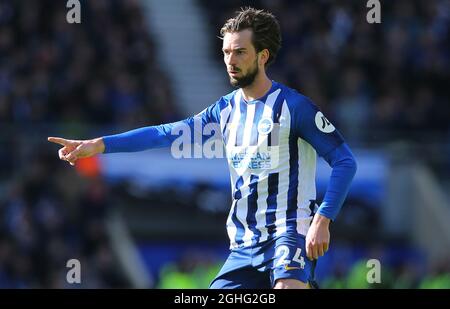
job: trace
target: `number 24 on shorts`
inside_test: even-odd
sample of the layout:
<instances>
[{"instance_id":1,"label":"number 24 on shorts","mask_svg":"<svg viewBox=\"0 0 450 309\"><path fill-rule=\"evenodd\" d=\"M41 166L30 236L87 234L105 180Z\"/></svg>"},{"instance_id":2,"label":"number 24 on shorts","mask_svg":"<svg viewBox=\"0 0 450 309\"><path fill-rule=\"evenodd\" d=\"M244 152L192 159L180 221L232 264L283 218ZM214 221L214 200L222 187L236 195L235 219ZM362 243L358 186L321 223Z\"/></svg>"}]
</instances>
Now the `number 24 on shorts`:
<instances>
[{"instance_id":1,"label":"number 24 on shorts","mask_svg":"<svg viewBox=\"0 0 450 309\"><path fill-rule=\"evenodd\" d=\"M286 270L294 269L298 269L300 267L290 267L287 265L291 263L291 260L287 259L289 255L290 250L288 246L284 245L281 245L277 247L275 255L277 257L279 257L277 262L274 267L280 267L278 266L285 265ZM296 248L296 251L292 261L295 262L299 263L301 269L304 269L305 265L304 257L301 256L301 248Z\"/></svg>"}]
</instances>

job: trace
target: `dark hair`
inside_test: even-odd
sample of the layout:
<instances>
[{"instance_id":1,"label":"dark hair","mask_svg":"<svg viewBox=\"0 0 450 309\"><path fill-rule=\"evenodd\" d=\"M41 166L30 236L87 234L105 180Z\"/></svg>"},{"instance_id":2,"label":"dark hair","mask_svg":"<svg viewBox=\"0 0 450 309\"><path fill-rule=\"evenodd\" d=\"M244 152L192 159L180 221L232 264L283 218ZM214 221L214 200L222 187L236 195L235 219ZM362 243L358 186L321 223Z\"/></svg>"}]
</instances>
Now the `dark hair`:
<instances>
[{"instance_id":1,"label":"dark hair","mask_svg":"<svg viewBox=\"0 0 450 309\"><path fill-rule=\"evenodd\" d=\"M270 65L274 61L281 46L281 35L279 23L276 18L272 13L250 7L246 7L236 12L237 14L235 17L228 19L221 29L220 32L222 39L226 33L239 32L246 29L252 30L252 42L257 52L268 49L269 53L269 57L266 65Z\"/></svg>"}]
</instances>

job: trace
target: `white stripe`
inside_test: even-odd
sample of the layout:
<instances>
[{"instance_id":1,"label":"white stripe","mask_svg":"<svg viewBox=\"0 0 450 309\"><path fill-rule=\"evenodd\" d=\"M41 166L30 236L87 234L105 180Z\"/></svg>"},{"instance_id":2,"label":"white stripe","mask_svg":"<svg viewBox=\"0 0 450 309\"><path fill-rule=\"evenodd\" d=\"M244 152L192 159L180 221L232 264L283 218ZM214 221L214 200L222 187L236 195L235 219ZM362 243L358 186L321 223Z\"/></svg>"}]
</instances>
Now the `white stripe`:
<instances>
[{"instance_id":1,"label":"white stripe","mask_svg":"<svg viewBox=\"0 0 450 309\"><path fill-rule=\"evenodd\" d=\"M232 121L228 124L228 128L229 132L227 145L226 146L227 148L227 152L229 147L233 147L236 143L237 134L237 130L240 119L241 114L240 112L240 108L241 90L237 91L233 99L234 99L235 106L235 110Z\"/></svg>"},{"instance_id":2,"label":"white stripe","mask_svg":"<svg viewBox=\"0 0 450 309\"><path fill-rule=\"evenodd\" d=\"M271 116L273 112L273 107L276 100L282 89L278 89L268 96L267 100L266 100L261 118L262 119L268 118L272 118ZM268 144L268 135L260 135L258 131L258 147L265 147L267 150Z\"/></svg>"},{"instance_id":3,"label":"white stripe","mask_svg":"<svg viewBox=\"0 0 450 309\"><path fill-rule=\"evenodd\" d=\"M281 89L278 89L272 93L267 97L264 107L263 113L261 119L269 117L271 117L274 104L277 98L281 91Z\"/></svg>"},{"instance_id":4,"label":"white stripe","mask_svg":"<svg viewBox=\"0 0 450 309\"><path fill-rule=\"evenodd\" d=\"M277 207L275 215L276 221L275 219L276 234L274 235L278 236L286 231L286 219L287 201L287 197L288 193L286 189L285 192L279 192L277 196ZM281 170L279 177L280 181L278 185L279 188L288 188L289 182L289 168Z\"/></svg>"},{"instance_id":5,"label":"white stripe","mask_svg":"<svg viewBox=\"0 0 450 309\"><path fill-rule=\"evenodd\" d=\"M251 244L251 239L254 234L249 228L246 218L248 213L248 197L250 193L250 186L249 188L250 180L250 172L246 171L244 179L244 183L241 188L242 197L237 203L238 210L236 214L239 221L243 223L244 227L244 234L242 238L244 245Z\"/></svg>"},{"instance_id":6,"label":"white stripe","mask_svg":"<svg viewBox=\"0 0 450 309\"><path fill-rule=\"evenodd\" d=\"M229 116L232 110L232 107L230 103L228 103L227 107L223 109L220 113L220 120L221 132L224 132L224 130L228 116Z\"/></svg>"},{"instance_id":7,"label":"white stripe","mask_svg":"<svg viewBox=\"0 0 450 309\"><path fill-rule=\"evenodd\" d=\"M261 235L260 237L260 241L266 240L269 236L267 228L265 227L266 223L266 213L268 206L267 202L268 194L268 178L267 171L264 171L264 174L260 177L262 177L258 183L258 188L257 192L258 192L257 206L258 208L255 216L256 218L256 228L260 231Z\"/></svg>"},{"instance_id":8,"label":"white stripe","mask_svg":"<svg viewBox=\"0 0 450 309\"><path fill-rule=\"evenodd\" d=\"M242 146L249 146L250 144L251 136L252 134L253 122L255 114L255 110L256 104L247 104L247 112L244 130L243 135L244 133L243 139Z\"/></svg>"},{"instance_id":9,"label":"white stripe","mask_svg":"<svg viewBox=\"0 0 450 309\"><path fill-rule=\"evenodd\" d=\"M289 163L290 158L289 149L289 134L283 134L283 132L290 132L291 116L286 101L283 102L280 118L282 122L280 127L279 138L279 177L277 201L276 218L275 224L276 228L276 236L286 232L286 217L289 183L289 172L290 168Z\"/></svg>"},{"instance_id":10,"label":"white stripe","mask_svg":"<svg viewBox=\"0 0 450 309\"><path fill-rule=\"evenodd\" d=\"M316 168L316 161L317 155L315 150L309 143L302 139L299 139L297 145L299 153L299 172L298 177L299 183L297 201L299 206L297 210L297 231L299 234L306 235L311 221L309 205L310 205L310 200L315 200L316 198L315 176Z\"/></svg>"},{"instance_id":11,"label":"white stripe","mask_svg":"<svg viewBox=\"0 0 450 309\"><path fill-rule=\"evenodd\" d=\"M281 91L281 88L278 89L269 95L268 96L266 100L265 104L271 107L273 107L274 103L276 100Z\"/></svg>"},{"instance_id":12,"label":"white stripe","mask_svg":"<svg viewBox=\"0 0 450 309\"><path fill-rule=\"evenodd\" d=\"M233 222L232 219L232 215L234 212L234 208L236 207L235 203L233 203L228 216L226 225L227 227L227 233L229 237L230 241L230 248L235 248L237 245L236 241L237 227Z\"/></svg>"}]
</instances>

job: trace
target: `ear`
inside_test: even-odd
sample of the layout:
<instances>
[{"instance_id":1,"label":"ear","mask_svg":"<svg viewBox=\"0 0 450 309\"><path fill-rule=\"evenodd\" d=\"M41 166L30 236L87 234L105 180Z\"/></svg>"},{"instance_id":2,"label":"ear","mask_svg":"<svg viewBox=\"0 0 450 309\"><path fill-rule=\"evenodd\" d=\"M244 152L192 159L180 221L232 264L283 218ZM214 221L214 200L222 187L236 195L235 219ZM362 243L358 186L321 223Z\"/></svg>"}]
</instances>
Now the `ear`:
<instances>
[{"instance_id":1,"label":"ear","mask_svg":"<svg viewBox=\"0 0 450 309\"><path fill-rule=\"evenodd\" d=\"M258 64L264 66L268 61L270 54L268 50L269 49L264 49L258 53Z\"/></svg>"}]
</instances>

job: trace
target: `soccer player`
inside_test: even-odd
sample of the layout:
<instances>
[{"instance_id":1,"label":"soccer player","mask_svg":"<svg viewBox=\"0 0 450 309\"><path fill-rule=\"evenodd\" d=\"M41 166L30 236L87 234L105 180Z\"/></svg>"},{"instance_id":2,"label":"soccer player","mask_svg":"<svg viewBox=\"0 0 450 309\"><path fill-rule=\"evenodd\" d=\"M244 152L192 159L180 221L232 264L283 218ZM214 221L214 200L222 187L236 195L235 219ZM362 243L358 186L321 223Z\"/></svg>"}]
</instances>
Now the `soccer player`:
<instances>
[{"instance_id":1,"label":"soccer player","mask_svg":"<svg viewBox=\"0 0 450 309\"><path fill-rule=\"evenodd\" d=\"M210 288L307 288L313 286L314 262L328 250L330 241L329 225L336 217L347 194L356 170L356 163L352 153L342 136L311 100L298 92L268 78L265 70L275 59L281 45L280 27L274 15L268 12L245 7L225 23L221 30L224 60L231 84L238 89L221 98L196 116L174 123L145 127L119 134L87 140L73 140L51 137L47 140L64 146L59 150L59 157L73 165L80 158L92 156L100 153L131 152L160 147L169 147L178 136L171 132L178 132L182 126L194 129L194 122L199 121L203 127L208 124L218 124L229 165L232 189L232 204L226 224L230 242L230 254L218 275L211 283ZM325 159L332 168L328 187L320 207L316 203L315 175L317 154Z\"/></svg>"}]
</instances>

